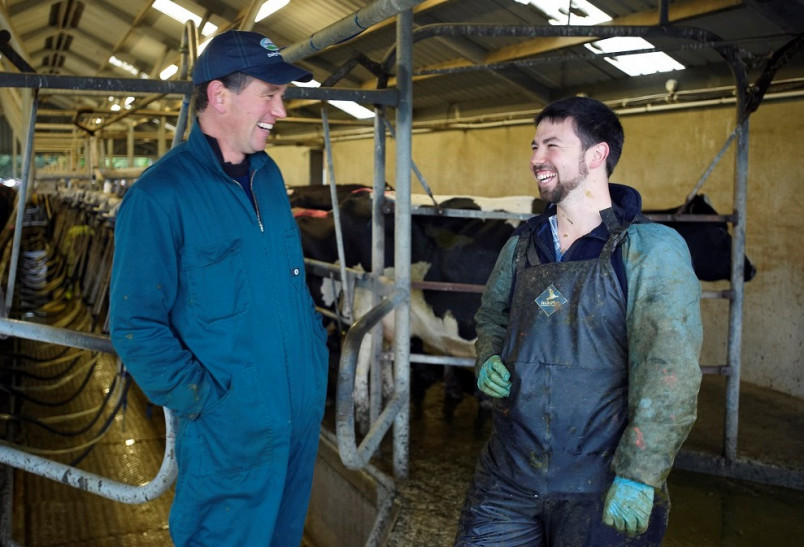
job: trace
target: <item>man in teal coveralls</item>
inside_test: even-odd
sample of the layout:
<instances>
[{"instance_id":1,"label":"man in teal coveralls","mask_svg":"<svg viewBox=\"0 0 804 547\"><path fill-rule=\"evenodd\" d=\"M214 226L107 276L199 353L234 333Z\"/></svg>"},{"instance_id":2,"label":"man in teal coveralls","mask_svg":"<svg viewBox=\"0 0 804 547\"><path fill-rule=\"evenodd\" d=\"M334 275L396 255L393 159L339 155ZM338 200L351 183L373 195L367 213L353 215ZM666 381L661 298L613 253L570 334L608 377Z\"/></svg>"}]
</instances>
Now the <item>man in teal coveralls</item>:
<instances>
[{"instance_id":1,"label":"man in teal coveralls","mask_svg":"<svg viewBox=\"0 0 804 547\"><path fill-rule=\"evenodd\" d=\"M286 116L282 97L289 81L309 81L313 75L284 61L276 45L258 33L231 30L215 37L198 58L193 73L197 119L186 142L176 146L144 173L125 195L116 223L114 263L111 286L111 338L121 359L150 400L173 411L178 420L176 452L179 473L169 523L175 545L231 546L300 545L306 515L324 405L327 368L326 335L307 288L300 240L280 170L264 150L274 123Z\"/></svg>"}]
</instances>

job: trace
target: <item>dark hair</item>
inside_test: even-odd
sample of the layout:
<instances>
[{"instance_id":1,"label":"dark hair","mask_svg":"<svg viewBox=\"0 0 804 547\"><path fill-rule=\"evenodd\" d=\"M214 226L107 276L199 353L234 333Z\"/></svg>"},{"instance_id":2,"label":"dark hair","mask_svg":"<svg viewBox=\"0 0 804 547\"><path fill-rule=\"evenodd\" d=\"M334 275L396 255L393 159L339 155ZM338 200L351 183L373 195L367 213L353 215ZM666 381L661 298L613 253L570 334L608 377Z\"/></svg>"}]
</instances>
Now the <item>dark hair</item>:
<instances>
[{"instance_id":1,"label":"dark hair","mask_svg":"<svg viewBox=\"0 0 804 547\"><path fill-rule=\"evenodd\" d=\"M234 72L217 79L222 83L224 87L238 95L248 84L254 78L242 72ZM207 89L210 81L198 84L194 87L193 94L194 105L196 112L202 112L208 105Z\"/></svg>"},{"instance_id":2,"label":"dark hair","mask_svg":"<svg viewBox=\"0 0 804 547\"><path fill-rule=\"evenodd\" d=\"M601 142L605 142L609 148L609 154L606 161L607 175L611 175L621 155L624 141L624 134L622 126L616 114L602 102L586 97L573 96L558 100L545 107L534 119L536 126L544 119L554 122L559 122L568 119L572 120L575 132L581 142L584 151Z\"/></svg>"}]
</instances>

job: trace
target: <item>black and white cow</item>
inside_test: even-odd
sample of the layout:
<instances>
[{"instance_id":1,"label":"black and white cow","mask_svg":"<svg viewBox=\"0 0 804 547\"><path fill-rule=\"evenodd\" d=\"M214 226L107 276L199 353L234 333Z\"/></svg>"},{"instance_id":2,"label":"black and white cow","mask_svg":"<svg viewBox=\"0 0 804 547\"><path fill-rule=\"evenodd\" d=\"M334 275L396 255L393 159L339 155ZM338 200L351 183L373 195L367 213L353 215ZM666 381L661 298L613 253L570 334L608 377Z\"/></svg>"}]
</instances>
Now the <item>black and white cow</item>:
<instances>
[{"instance_id":1,"label":"black and white cow","mask_svg":"<svg viewBox=\"0 0 804 547\"><path fill-rule=\"evenodd\" d=\"M411 280L482 285L486 283L500 249L514 229L514 224L505 220L456 218L451 216L415 216L411 225ZM411 334L414 351L473 358L475 333L473 318L481 300L479 292L458 294L435 290L423 290L414 288L411 293ZM339 203L346 264L352 268L367 270L371 267L371 193L357 192L348 195ZM411 389L414 412L422 401L426 389L444 373L446 377L447 395L445 402L445 418L450 419L452 410L468 388L474 390L474 374L464 367L438 367L413 363ZM304 213L297 217L302 237L302 243L306 257L326 262L337 261L333 216ZM469 198L462 197L441 200L441 207L447 209L480 209L480 205ZM393 263L393 214L387 214L385 263L389 268ZM308 275L311 291L321 304L331 305L333 300L325 300L327 283ZM368 310L366 295L357 292L355 305L355 319ZM382 322L387 339L393 337L393 315ZM532 197L520 199L522 212L531 213L534 201ZM355 406L360 411L365 403L359 399L364 388L359 386L355 394ZM506 207L511 208L511 198L496 202L504 201ZM358 384L364 368L359 363ZM393 276L392 270L385 270L386 276ZM485 207L495 207L486 202Z\"/></svg>"},{"instance_id":2,"label":"black and white cow","mask_svg":"<svg viewBox=\"0 0 804 547\"><path fill-rule=\"evenodd\" d=\"M411 225L411 280L482 285L486 283L501 248L512 232L516 223L507 220L414 215ZM480 304L480 293L460 293L414 289L411 293L411 327L412 347L429 353L473 358L476 334L473 317ZM701 222L669 222L688 242L697 276L706 281L728 278L730 267L731 239L725 223ZM340 203L340 215L347 266L369 270L371 263L371 193L350 188ZM445 418L449 419L450 413L466 389L475 389L472 370L461 367L437 367L413 364L411 378L412 401L415 411L429 385L439 378L442 369L446 376ZM297 216L302 236L302 243L306 257L327 262L337 261L332 213ZM504 210L521 213L539 213L545 204L529 196L496 199L461 196L435 197L443 209ZM385 264L389 267L393 264L393 214L386 216ZM698 196L684 213L717 215L703 196ZM315 298L321 294L321 280L307 276ZM384 333L389 341L393 336L392 314L384 320ZM432 208L432 200L426 196L414 196L413 204ZM753 277L755 269L746 257L745 275L747 281ZM364 305L355 304L355 318L368 310ZM660 214L675 213L677 209L650 212ZM356 408L361 409L360 393L356 393Z\"/></svg>"}]
</instances>

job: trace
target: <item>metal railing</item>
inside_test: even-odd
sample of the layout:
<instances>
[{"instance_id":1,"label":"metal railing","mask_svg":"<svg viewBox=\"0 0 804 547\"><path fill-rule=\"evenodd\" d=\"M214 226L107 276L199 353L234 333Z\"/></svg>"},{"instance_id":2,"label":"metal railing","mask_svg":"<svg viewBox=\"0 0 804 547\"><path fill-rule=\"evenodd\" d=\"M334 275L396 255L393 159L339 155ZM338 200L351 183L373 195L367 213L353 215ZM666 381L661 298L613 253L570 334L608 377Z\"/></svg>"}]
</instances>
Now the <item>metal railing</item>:
<instances>
[{"instance_id":1,"label":"metal railing","mask_svg":"<svg viewBox=\"0 0 804 547\"><path fill-rule=\"evenodd\" d=\"M339 452L344 465L351 469L359 469L366 466L405 403L408 395L407 391L396 387L394 393L359 445L357 443L355 431L355 402L352 395L359 351L364 338L386 315L393 311L407 296L407 291L396 290L390 296L368 312L349 329L343 344L338 376L336 408L336 429Z\"/></svg>"},{"instance_id":2,"label":"metal railing","mask_svg":"<svg viewBox=\"0 0 804 547\"><path fill-rule=\"evenodd\" d=\"M120 502L132 504L144 503L161 495L171 487L177 476L177 468L175 458L175 435L174 418L169 409L165 408L166 436L165 454L160 468L156 476L150 481L142 485L132 485L120 482L8 446L0 444L0 463L20 469ZM0 318L0 335L16 337L102 352L116 355L108 337L62 328L5 318Z\"/></svg>"}]
</instances>

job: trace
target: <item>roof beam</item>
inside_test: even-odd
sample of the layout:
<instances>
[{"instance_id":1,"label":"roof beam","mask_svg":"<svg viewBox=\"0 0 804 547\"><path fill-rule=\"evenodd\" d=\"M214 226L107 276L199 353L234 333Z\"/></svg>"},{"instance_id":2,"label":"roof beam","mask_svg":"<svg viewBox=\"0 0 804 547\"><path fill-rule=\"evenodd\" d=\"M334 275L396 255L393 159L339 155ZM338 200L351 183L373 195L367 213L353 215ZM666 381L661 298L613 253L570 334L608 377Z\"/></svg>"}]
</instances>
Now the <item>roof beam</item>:
<instances>
[{"instance_id":1,"label":"roof beam","mask_svg":"<svg viewBox=\"0 0 804 547\"><path fill-rule=\"evenodd\" d=\"M541 37L528 40L518 44L501 48L488 54L482 63L469 62L464 59L456 59L415 69L413 78L414 82L437 76L436 74L415 75L416 70L434 70L469 67L479 64L488 64L501 63L538 55L597 40L595 36L581 37ZM741 6L744 0L681 0L671 5L668 18L670 23L677 22ZM659 24L659 10L648 10L617 18L599 26L630 26ZM373 88L374 82L363 83L363 88ZM388 87L395 86L395 78L389 78Z\"/></svg>"},{"instance_id":2,"label":"roof beam","mask_svg":"<svg viewBox=\"0 0 804 547\"><path fill-rule=\"evenodd\" d=\"M484 62L488 64L502 62L534 56L585 43L595 41L596 37L544 37L526 41L522 43L498 49L487 56ZM681 0L669 5L669 22L673 23L740 6L743 0ZM659 25L659 10L649 10L614 19L599 26L608 26L613 25L622 26Z\"/></svg>"}]
</instances>

